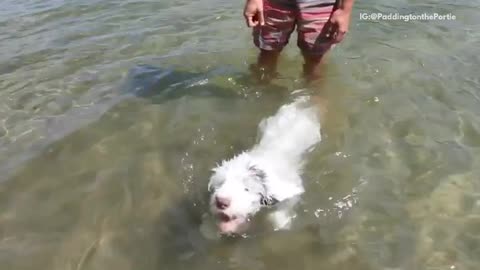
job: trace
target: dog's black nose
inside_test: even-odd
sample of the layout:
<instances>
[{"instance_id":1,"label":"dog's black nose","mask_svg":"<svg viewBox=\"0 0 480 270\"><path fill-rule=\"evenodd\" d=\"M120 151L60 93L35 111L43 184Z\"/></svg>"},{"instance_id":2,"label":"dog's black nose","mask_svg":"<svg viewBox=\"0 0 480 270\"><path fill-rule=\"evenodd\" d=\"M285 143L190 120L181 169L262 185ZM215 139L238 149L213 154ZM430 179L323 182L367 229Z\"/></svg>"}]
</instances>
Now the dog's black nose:
<instances>
[{"instance_id":1,"label":"dog's black nose","mask_svg":"<svg viewBox=\"0 0 480 270\"><path fill-rule=\"evenodd\" d=\"M222 210L223 210L229 207L230 203L231 203L230 199L222 197L220 197L216 196L215 199L216 207Z\"/></svg>"}]
</instances>

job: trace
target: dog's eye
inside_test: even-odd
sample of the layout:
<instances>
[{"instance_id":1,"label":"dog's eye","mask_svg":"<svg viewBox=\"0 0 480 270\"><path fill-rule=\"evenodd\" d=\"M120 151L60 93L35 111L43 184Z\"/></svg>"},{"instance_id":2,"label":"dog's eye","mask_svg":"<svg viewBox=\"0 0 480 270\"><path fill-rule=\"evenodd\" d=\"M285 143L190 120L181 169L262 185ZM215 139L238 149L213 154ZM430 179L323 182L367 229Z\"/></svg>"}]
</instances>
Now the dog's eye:
<instances>
[{"instance_id":1,"label":"dog's eye","mask_svg":"<svg viewBox=\"0 0 480 270\"><path fill-rule=\"evenodd\" d=\"M243 189L247 192L249 192L249 189L247 188Z\"/></svg>"}]
</instances>

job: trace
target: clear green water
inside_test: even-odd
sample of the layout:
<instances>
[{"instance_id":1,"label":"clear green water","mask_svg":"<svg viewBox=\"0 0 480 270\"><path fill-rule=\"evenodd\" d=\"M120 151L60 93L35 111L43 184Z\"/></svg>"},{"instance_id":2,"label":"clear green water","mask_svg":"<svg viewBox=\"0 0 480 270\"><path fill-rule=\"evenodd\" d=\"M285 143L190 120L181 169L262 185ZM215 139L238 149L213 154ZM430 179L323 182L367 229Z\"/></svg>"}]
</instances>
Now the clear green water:
<instances>
[{"instance_id":1,"label":"clear green water","mask_svg":"<svg viewBox=\"0 0 480 270\"><path fill-rule=\"evenodd\" d=\"M257 86L249 80L248 65L254 61L256 52L241 16L242 1L198 0L117 1L3 0L0 12L0 262L1 270L40 269L321 269L478 269L480 261L480 80L478 75L480 34L480 4L474 1L358 1L349 37L328 56L323 80L307 91L321 93L329 102L329 115L323 131L328 135L309 159L304 181L308 189L292 231L280 233L259 229L245 239L213 239L201 229L202 216L206 211L206 186L209 170L218 161L251 146L255 141L257 122L291 99L292 91L305 88L300 78L301 59L293 43L284 53L280 69L281 77L270 86ZM359 12L454 13L457 21L406 22L398 21L368 22L359 20Z\"/></svg>"}]
</instances>

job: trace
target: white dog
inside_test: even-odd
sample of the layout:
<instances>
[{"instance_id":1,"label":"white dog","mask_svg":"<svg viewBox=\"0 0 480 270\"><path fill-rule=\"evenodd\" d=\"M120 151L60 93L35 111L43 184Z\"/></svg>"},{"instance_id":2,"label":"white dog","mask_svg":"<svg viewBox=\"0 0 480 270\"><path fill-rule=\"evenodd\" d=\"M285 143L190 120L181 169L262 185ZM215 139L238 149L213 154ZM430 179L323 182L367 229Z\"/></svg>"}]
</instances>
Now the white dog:
<instances>
[{"instance_id":1,"label":"white dog","mask_svg":"<svg viewBox=\"0 0 480 270\"><path fill-rule=\"evenodd\" d=\"M235 234L244 232L248 226L251 217L263 207L275 206L278 208L268 216L276 229L284 229L289 227L292 216L293 207L304 190L301 177L303 161L303 155L315 146L321 139L319 113L316 106L308 106L308 100L304 98L287 105L282 106L275 115L262 121L259 126L261 137L260 142L250 150L221 163L214 171L209 183L208 188L211 193L210 205L211 211L216 218L220 234Z\"/></svg>"}]
</instances>

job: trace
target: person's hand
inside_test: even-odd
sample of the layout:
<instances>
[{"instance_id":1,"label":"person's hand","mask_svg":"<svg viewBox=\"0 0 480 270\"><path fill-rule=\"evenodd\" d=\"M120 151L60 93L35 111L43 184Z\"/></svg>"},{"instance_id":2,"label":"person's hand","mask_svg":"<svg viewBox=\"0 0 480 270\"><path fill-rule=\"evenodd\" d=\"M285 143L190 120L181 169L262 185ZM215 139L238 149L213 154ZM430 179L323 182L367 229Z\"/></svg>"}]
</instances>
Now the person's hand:
<instances>
[{"instance_id":1,"label":"person's hand","mask_svg":"<svg viewBox=\"0 0 480 270\"><path fill-rule=\"evenodd\" d=\"M334 43L338 43L342 41L348 31L350 23L351 13L342 9L337 9L333 14L330 20L334 25L335 26L333 35L333 39Z\"/></svg>"},{"instance_id":2,"label":"person's hand","mask_svg":"<svg viewBox=\"0 0 480 270\"><path fill-rule=\"evenodd\" d=\"M254 27L259 25L264 26L265 22L263 11L263 0L247 0L245 5L244 14L245 19L248 27Z\"/></svg>"}]
</instances>

